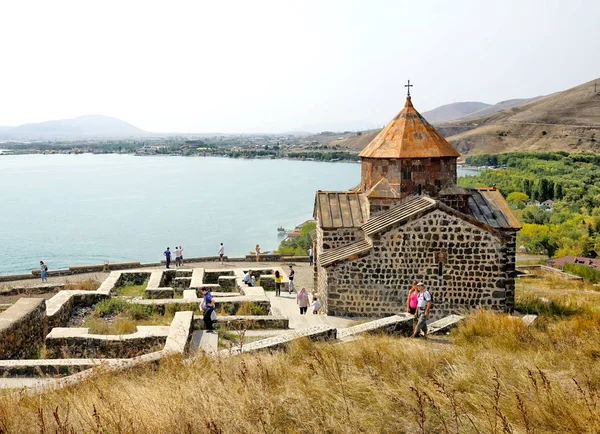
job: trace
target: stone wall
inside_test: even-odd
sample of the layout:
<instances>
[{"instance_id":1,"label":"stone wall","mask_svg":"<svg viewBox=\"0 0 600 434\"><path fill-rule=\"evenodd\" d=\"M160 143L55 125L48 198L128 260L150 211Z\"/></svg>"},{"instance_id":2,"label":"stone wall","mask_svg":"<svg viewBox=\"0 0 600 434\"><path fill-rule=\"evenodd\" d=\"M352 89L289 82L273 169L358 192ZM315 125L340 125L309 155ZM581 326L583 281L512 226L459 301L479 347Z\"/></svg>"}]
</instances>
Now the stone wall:
<instances>
[{"instance_id":1,"label":"stone wall","mask_svg":"<svg viewBox=\"0 0 600 434\"><path fill-rule=\"evenodd\" d=\"M317 252L318 254L324 251L346 245L360 240L364 238L363 232L360 228L356 227L354 228L320 229L321 234L317 233L317 238L322 240L322 244L318 243L318 245L322 245L323 247L322 251Z\"/></svg>"},{"instance_id":2,"label":"stone wall","mask_svg":"<svg viewBox=\"0 0 600 434\"><path fill-rule=\"evenodd\" d=\"M0 313L0 359L17 359L34 357L43 344L46 333L46 308L44 299L36 298L21 298L4 312Z\"/></svg>"},{"instance_id":3,"label":"stone wall","mask_svg":"<svg viewBox=\"0 0 600 434\"><path fill-rule=\"evenodd\" d=\"M397 187L402 198L416 194L426 194L432 197L436 197L439 191L444 188L456 184L456 158L452 157L442 158L380 159L363 158L361 165L361 186L363 191L367 192L384 177L393 187ZM376 201L370 205L376 205Z\"/></svg>"},{"instance_id":4,"label":"stone wall","mask_svg":"<svg viewBox=\"0 0 600 434\"><path fill-rule=\"evenodd\" d=\"M320 272L327 282L319 282L318 291L326 305L326 311L331 315L380 317L405 311L407 293L413 280L421 280L434 297L433 319L450 314L459 314L478 306L498 310L512 310L514 303L514 268L515 234L494 234L440 210L435 210L430 213L404 225L373 236L373 248L368 254L353 261L342 261Z\"/></svg>"}]
</instances>

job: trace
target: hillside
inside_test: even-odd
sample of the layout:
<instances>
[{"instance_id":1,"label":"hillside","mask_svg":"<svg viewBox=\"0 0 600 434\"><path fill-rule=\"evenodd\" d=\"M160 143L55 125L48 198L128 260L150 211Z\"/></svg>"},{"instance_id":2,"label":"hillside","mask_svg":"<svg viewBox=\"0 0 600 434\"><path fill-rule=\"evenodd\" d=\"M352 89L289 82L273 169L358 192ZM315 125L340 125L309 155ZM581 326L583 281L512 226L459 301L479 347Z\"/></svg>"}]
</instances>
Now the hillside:
<instances>
[{"instance_id":1,"label":"hillside","mask_svg":"<svg viewBox=\"0 0 600 434\"><path fill-rule=\"evenodd\" d=\"M512 151L534 151L538 150L553 151L587 151L600 152L600 89L595 89L594 80L590 82L496 113L467 120L450 122L439 126L440 130L455 147L463 154L483 153L500 153Z\"/></svg>"},{"instance_id":2,"label":"hillside","mask_svg":"<svg viewBox=\"0 0 600 434\"><path fill-rule=\"evenodd\" d=\"M131 136L140 135L146 132L128 123L113 117L98 115L87 115L76 118L24 124L16 127L0 129L0 136L9 139L46 139L69 138L108 137Z\"/></svg>"},{"instance_id":3,"label":"hillside","mask_svg":"<svg viewBox=\"0 0 600 434\"><path fill-rule=\"evenodd\" d=\"M441 106L431 110L421 113L429 122L433 124L452 121L454 120L461 119L468 115L492 106L489 104L478 102L458 102Z\"/></svg>"},{"instance_id":4,"label":"hillside","mask_svg":"<svg viewBox=\"0 0 600 434\"><path fill-rule=\"evenodd\" d=\"M538 99L543 98L543 96L539 96L532 98L526 98L512 99L500 102L496 104L488 106L476 111L467 114L461 118L457 118L453 120L462 120L476 118L478 117L491 115L500 111L508 109L519 106ZM434 123L436 121L429 121Z\"/></svg>"}]
</instances>

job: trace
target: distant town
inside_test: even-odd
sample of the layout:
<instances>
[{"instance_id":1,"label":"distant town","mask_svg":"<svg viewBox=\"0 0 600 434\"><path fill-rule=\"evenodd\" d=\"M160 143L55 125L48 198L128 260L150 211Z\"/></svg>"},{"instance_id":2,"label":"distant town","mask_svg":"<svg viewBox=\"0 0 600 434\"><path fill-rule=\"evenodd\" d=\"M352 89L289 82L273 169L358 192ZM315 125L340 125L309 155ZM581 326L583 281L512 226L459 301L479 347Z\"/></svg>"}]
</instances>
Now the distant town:
<instances>
[{"instance_id":1,"label":"distant town","mask_svg":"<svg viewBox=\"0 0 600 434\"><path fill-rule=\"evenodd\" d=\"M330 143L336 139L343 140L350 136L360 135L361 133L347 131L342 133L325 132L315 135L283 134L245 135L218 135L199 138L175 137L121 139L101 139L58 141L0 142L0 155L33 154L77 154L88 153L99 154L114 153L133 154L139 156L167 155L180 156L215 156L235 158L256 158L273 159L282 158L312 161L358 161L358 152Z\"/></svg>"}]
</instances>

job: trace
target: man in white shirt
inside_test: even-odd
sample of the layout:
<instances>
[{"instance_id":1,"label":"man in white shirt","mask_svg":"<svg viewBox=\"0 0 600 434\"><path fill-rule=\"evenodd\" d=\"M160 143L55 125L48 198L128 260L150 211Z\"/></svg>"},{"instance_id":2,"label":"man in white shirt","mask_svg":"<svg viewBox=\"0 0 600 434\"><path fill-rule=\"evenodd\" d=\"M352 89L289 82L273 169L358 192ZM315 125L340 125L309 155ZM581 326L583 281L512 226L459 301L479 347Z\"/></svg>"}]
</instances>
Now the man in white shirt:
<instances>
[{"instance_id":1,"label":"man in white shirt","mask_svg":"<svg viewBox=\"0 0 600 434\"><path fill-rule=\"evenodd\" d=\"M432 299L431 295L424 287L423 282L418 282L416 287L419 292L418 297L417 311L415 313L415 318L417 318L417 324L413 333L412 337L419 337L421 331L423 331L423 337L427 340L427 321L432 304Z\"/></svg>"},{"instance_id":2,"label":"man in white shirt","mask_svg":"<svg viewBox=\"0 0 600 434\"><path fill-rule=\"evenodd\" d=\"M247 284L248 286L252 286L252 277L251 270L248 270L246 274L244 275L243 282Z\"/></svg>"},{"instance_id":3,"label":"man in white shirt","mask_svg":"<svg viewBox=\"0 0 600 434\"><path fill-rule=\"evenodd\" d=\"M180 247L176 246L175 250L174 248L175 258L175 263L176 267L179 267L181 264L181 251Z\"/></svg>"},{"instance_id":4,"label":"man in white shirt","mask_svg":"<svg viewBox=\"0 0 600 434\"><path fill-rule=\"evenodd\" d=\"M220 259L221 264L224 265L224 246L222 242L221 241L220 246L218 252Z\"/></svg>"}]
</instances>

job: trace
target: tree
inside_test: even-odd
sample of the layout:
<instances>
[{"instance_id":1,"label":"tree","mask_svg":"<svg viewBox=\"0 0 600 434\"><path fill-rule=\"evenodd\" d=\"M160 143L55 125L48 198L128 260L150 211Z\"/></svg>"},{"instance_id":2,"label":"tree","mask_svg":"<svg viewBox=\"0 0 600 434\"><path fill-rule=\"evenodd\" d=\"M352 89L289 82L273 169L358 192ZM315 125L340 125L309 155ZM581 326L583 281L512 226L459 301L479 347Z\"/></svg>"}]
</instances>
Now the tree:
<instances>
[{"instance_id":1,"label":"tree","mask_svg":"<svg viewBox=\"0 0 600 434\"><path fill-rule=\"evenodd\" d=\"M527 194L520 192L516 191L518 192L513 192L508 195L506 199L509 204L515 208L521 209L524 208L529 200L529 198Z\"/></svg>"}]
</instances>

